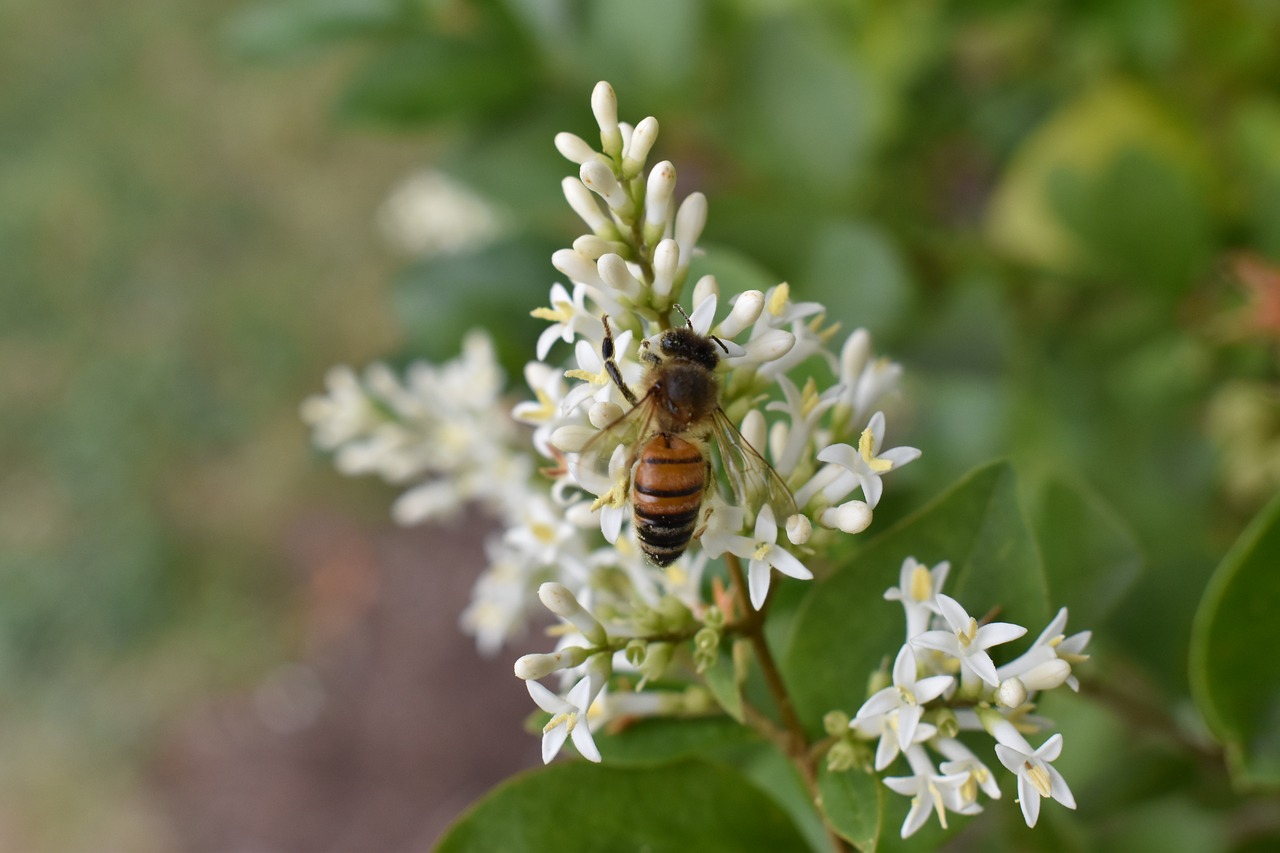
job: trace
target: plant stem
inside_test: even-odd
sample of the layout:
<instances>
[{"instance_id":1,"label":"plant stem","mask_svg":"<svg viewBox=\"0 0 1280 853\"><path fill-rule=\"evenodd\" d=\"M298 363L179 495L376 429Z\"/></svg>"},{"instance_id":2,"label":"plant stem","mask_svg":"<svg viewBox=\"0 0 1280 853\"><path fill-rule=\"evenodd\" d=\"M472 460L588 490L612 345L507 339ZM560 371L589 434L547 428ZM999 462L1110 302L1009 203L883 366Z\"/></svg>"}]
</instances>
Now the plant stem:
<instances>
[{"instance_id":1,"label":"plant stem","mask_svg":"<svg viewBox=\"0 0 1280 853\"><path fill-rule=\"evenodd\" d=\"M770 738L781 747L797 769L816 807L819 801L815 760L810 751L809 744L778 666L763 632L763 612L754 612L749 599L747 585L738 556L726 552L725 558L738 599L746 615L741 621L752 646L769 690L779 711L783 726L782 738ZM829 824L819 808L818 812L831 844L831 849L839 853L849 850L848 846Z\"/></svg>"}]
</instances>

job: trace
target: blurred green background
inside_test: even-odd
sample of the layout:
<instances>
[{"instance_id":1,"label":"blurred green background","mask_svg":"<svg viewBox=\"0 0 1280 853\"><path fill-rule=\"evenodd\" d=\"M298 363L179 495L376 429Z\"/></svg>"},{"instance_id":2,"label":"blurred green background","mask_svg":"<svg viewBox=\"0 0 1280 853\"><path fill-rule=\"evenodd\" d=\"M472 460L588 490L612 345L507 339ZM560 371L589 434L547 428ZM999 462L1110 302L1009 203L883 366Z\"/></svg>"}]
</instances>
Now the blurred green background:
<instances>
[{"instance_id":1,"label":"blurred green background","mask_svg":"<svg viewBox=\"0 0 1280 853\"><path fill-rule=\"evenodd\" d=\"M710 198L706 267L734 291L789 280L797 298L822 300L847 330L863 324L908 373L909 418L890 439L924 448L888 515L918 506L966 470L997 455L1015 461L1032 515L1058 512L1062 483L1088 496L1081 536L1100 521L1141 555L1142 578L1116 578L1116 609L1073 615L1072 629L1095 627L1104 649L1135 667L1153 704L1189 716L1186 651L1193 609L1218 558L1280 484L1280 400L1275 356L1280 310L1280 4L1263 0L1123 0L1045 3L704 0L587 3L570 0L287 0L114 6L17 0L0 7L0 702L0 848L164 848L167 817L145 795L158 732L199 699L243 690L279 662L297 657L306 632L286 550L302 506L334 505L370 525L383 523L389 490L337 478L309 450L296 408L332 363L451 355L468 327L491 328L515 377L542 325L528 317L556 277L548 255L582 230L560 197L559 179L573 171L550 144L559 129L595 139L587 95L599 78L613 82L623 119L660 118L657 157L677 164L680 195L700 189ZM400 239L379 212L396 187L424 167L444 173L491 205L501 229L460 245ZM1111 811L1113 839L1161 829L1149 808L1127 822Z\"/></svg>"}]
</instances>

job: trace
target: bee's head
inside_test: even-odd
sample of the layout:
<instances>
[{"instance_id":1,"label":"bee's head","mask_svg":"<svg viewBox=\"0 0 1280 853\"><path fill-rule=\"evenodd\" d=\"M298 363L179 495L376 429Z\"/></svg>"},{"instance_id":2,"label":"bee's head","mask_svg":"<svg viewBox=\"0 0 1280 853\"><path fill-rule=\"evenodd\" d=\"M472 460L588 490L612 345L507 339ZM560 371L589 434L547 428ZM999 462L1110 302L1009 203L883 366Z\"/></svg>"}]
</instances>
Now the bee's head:
<instances>
[{"instance_id":1,"label":"bee's head","mask_svg":"<svg viewBox=\"0 0 1280 853\"><path fill-rule=\"evenodd\" d=\"M719 356L712 338L699 334L692 329L684 327L670 329L664 332L659 339L658 346L663 357L692 362L714 371L719 363Z\"/></svg>"}]
</instances>

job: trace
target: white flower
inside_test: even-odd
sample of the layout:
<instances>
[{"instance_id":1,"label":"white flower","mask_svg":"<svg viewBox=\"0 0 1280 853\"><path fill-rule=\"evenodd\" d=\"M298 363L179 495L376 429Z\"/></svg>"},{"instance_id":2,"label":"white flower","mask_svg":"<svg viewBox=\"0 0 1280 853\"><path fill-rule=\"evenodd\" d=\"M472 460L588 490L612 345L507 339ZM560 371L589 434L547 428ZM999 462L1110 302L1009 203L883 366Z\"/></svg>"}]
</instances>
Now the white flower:
<instances>
[{"instance_id":1,"label":"white flower","mask_svg":"<svg viewBox=\"0 0 1280 853\"><path fill-rule=\"evenodd\" d=\"M946 595L938 594L936 600L949 630L926 631L911 639L911 643L918 647L938 651L952 656L960 660L962 676L971 673L994 688L998 686L999 681L994 664L986 650L994 646L1014 640L1026 633L1026 628L1010 623L990 623L979 627L975 618L971 617L958 602Z\"/></svg>"},{"instance_id":2,"label":"white flower","mask_svg":"<svg viewBox=\"0 0 1280 853\"><path fill-rule=\"evenodd\" d=\"M895 712L899 746L904 752L913 741L916 729L924 712L924 705L943 694L955 682L951 675L939 675L917 680L917 665L913 650L909 645L904 645L899 651L892 670L893 684L873 694L857 712L856 717L865 718Z\"/></svg>"},{"instance_id":3,"label":"white flower","mask_svg":"<svg viewBox=\"0 0 1280 853\"><path fill-rule=\"evenodd\" d=\"M907 640L911 639L927 629L931 615L941 613L936 597L941 591L950 569L949 562L944 561L931 569L921 564L913 557L907 557L901 567L899 585L884 592L885 600L897 600L902 602L906 614L907 630Z\"/></svg>"},{"instance_id":4,"label":"white flower","mask_svg":"<svg viewBox=\"0 0 1280 853\"><path fill-rule=\"evenodd\" d=\"M900 753L898 722L896 712L852 719L848 727L862 737L868 739L878 739L873 766L878 771L883 770L892 764ZM930 723L920 722L915 728L911 743L920 744L931 740L937 736L937 728Z\"/></svg>"},{"instance_id":5,"label":"white flower","mask_svg":"<svg viewBox=\"0 0 1280 853\"><path fill-rule=\"evenodd\" d=\"M949 760L942 762L939 766L943 774L967 773L969 778L957 789L962 802L976 802L979 788L992 799L1000 799L1001 792L992 772L965 744L953 738L940 737L931 741L930 745Z\"/></svg>"},{"instance_id":6,"label":"white flower","mask_svg":"<svg viewBox=\"0 0 1280 853\"><path fill-rule=\"evenodd\" d=\"M869 333L861 328L855 330L846 340L840 355L838 379L841 392L838 417L851 423L861 422L879 403L896 390L902 371L902 366L885 358L874 358Z\"/></svg>"},{"instance_id":7,"label":"white flower","mask_svg":"<svg viewBox=\"0 0 1280 853\"><path fill-rule=\"evenodd\" d=\"M712 542L708 544L707 535L703 535L703 546L713 558L727 551L749 561L748 584L752 606L758 610L764 603L770 584L770 569L774 568L791 577L805 580L812 579L812 573L799 559L777 544L778 529L772 508L766 504L757 515L753 538L740 536L725 536L713 537Z\"/></svg>"},{"instance_id":8,"label":"white flower","mask_svg":"<svg viewBox=\"0 0 1280 853\"><path fill-rule=\"evenodd\" d=\"M947 810L965 814L973 814L981 811L981 807L971 801L965 803L959 791L969 778L968 772L938 774L921 746L913 746L905 753L915 775L908 777L891 777L884 779L884 784L895 792L912 797L911 808L901 828L901 838L908 838L923 826L931 813L936 813L943 828L947 827L946 814Z\"/></svg>"},{"instance_id":9,"label":"white flower","mask_svg":"<svg viewBox=\"0 0 1280 853\"><path fill-rule=\"evenodd\" d=\"M578 367L566 372L567 378L584 380L569 390L562 401L562 411L569 414L589 398L598 401L622 401L621 394L607 373L603 357L597 348L590 341L578 340L575 346L575 355ZM630 348L633 335L629 329L616 336L615 341L616 358L620 365L629 363L623 361ZM636 377L625 377L633 384Z\"/></svg>"},{"instance_id":10,"label":"white flower","mask_svg":"<svg viewBox=\"0 0 1280 853\"><path fill-rule=\"evenodd\" d=\"M832 501L841 494L840 488L851 488L855 483L860 486L867 503L874 510L882 494L881 476L913 461L922 454L917 448L901 447L881 451L885 430L884 412L875 412L861 435L857 450L846 444L837 444L826 448L818 454L817 459L845 468L851 481L847 478L835 481L840 485L833 485L824 492Z\"/></svg>"},{"instance_id":11,"label":"white flower","mask_svg":"<svg viewBox=\"0 0 1280 853\"><path fill-rule=\"evenodd\" d=\"M1084 631L1067 638L1064 634L1068 616L1067 608L1063 606L1024 654L998 669L997 674L1001 679L1020 677L1030 692L1065 683L1075 692L1079 689L1078 680L1070 672L1070 667L1089 659L1083 652L1091 637L1091 631ZM1060 678L1064 662L1068 667L1067 673Z\"/></svg>"},{"instance_id":12,"label":"white flower","mask_svg":"<svg viewBox=\"0 0 1280 853\"><path fill-rule=\"evenodd\" d=\"M1001 741L994 746L998 757L1006 768L1017 775L1018 785L1018 800L1028 827L1034 827L1038 819L1041 797L1047 797L1056 800L1069 809L1076 809L1074 797L1062 775L1050 763L1059 757L1062 747L1062 734L1055 734L1049 738L1037 749L1033 750L1011 724L997 727L993 734Z\"/></svg>"},{"instance_id":13,"label":"white flower","mask_svg":"<svg viewBox=\"0 0 1280 853\"><path fill-rule=\"evenodd\" d=\"M599 764L601 756L595 744L586 719L592 704L605 683L589 674L583 677L562 699L535 680L526 681L527 688L535 703L553 716L543 728L542 753L544 763L548 763L556 756L566 740L571 736L577 750L584 758ZM608 657L597 654L596 659Z\"/></svg>"},{"instance_id":14,"label":"white flower","mask_svg":"<svg viewBox=\"0 0 1280 853\"><path fill-rule=\"evenodd\" d=\"M332 450L345 443L366 434L384 420L370 400L355 372L349 366L339 365L330 369L325 376L327 394L310 396L301 405L301 416L314 430L313 443L322 450Z\"/></svg>"},{"instance_id":15,"label":"white flower","mask_svg":"<svg viewBox=\"0 0 1280 853\"><path fill-rule=\"evenodd\" d=\"M425 256L459 253L477 249L491 242L501 234L505 228L503 218L493 206L466 186L438 171L429 170L414 174L401 183L383 203L377 215L378 224L389 241L401 250Z\"/></svg>"},{"instance_id":16,"label":"white flower","mask_svg":"<svg viewBox=\"0 0 1280 853\"><path fill-rule=\"evenodd\" d=\"M550 293L550 308L536 308L530 314L536 318L551 321L552 325L543 331L539 337L536 350L538 360L543 362L557 338L569 344L586 329L595 330L597 326L602 330L600 320L588 312L585 302L587 290L583 284L575 282L572 298L562 284L558 282L552 285Z\"/></svg>"},{"instance_id":17,"label":"white flower","mask_svg":"<svg viewBox=\"0 0 1280 853\"><path fill-rule=\"evenodd\" d=\"M533 598L528 561L524 556L504 545L500 539L496 538L485 543L489 565L473 586L471 602L461 615L460 622L462 629L476 638L477 646L483 656L490 657L506 642L523 632Z\"/></svg>"}]
</instances>

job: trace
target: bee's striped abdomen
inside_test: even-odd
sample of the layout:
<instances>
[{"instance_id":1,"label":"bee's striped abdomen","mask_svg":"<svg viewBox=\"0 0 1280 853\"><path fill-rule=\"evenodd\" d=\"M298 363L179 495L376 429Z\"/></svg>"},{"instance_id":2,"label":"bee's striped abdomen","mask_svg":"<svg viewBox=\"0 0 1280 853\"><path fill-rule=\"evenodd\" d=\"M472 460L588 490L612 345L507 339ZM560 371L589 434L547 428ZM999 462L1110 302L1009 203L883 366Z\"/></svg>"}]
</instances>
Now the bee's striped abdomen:
<instances>
[{"instance_id":1,"label":"bee's striped abdomen","mask_svg":"<svg viewBox=\"0 0 1280 853\"><path fill-rule=\"evenodd\" d=\"M707 483L707 462L699 446L673 435L656 434L642 446L634 473L631 494L635 527L642 551L658 566L668 566L686 550L696 526Z\"/></svg>"}]
</instances>

